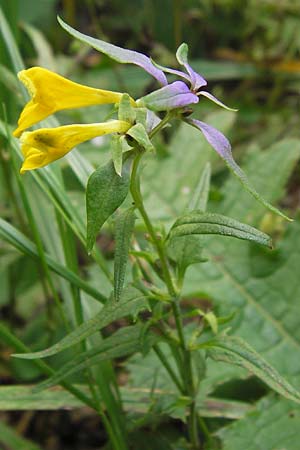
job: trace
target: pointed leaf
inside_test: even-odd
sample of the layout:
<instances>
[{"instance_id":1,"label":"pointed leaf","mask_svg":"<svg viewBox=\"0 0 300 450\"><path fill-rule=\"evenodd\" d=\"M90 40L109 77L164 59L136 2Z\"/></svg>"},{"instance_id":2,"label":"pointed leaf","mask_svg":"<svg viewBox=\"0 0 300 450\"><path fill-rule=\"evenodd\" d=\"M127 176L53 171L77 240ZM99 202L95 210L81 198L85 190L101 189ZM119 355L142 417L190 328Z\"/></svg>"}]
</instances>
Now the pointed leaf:
<instances>
[{"instance_id":1,"label":"pointed leaf","mask_svg":"<svg viewBox=\"0 0 300 450\"><path fill-rule=\"evenodd\" d=\"M264 233L252 227L225 216L211 213L204 213L200 211L195 211L179 218L170 230L170 237L182 236L198 234L200 235L205 234L215 234L237 238L252 241L265 246L271 247L271 238Z\"/></svg>"},{"instance_id":2,"label":"pointed leaf","mask_svg":"<svg viewBox=\"0 0 300 450\"><path fill-rule=\"evenodd\" d=\"M134 223L136 218L134 213L135 207L131 207L122 213L116 220L116 226L115 239L116 243L114 263L114 297L116 301L119 301L122 291L124 284L127 263L131 237L134 227Z\"/></svg>"},{"instance_id":3,"label":"pointed leaf","mask_svg":"<svg viewBox=\"0 0 300 450\"><path fill-rule=\"evenodd\" d=\"M208 348L207 355L217 361L220 361L239 366L244 368L258 377L274 390L285 397L296 402L300 403L300 393L293 388L280 374L243 340L237 337L222 336L220 338L210 342L207 347Z\"/></svg>"},{"instance_id":4,"label":"pointed leaf","mask_svg":"<svg viewBox=\"0 0 300 450\"><path fill-rule=\"evenodd\" d=\"M130 128L126 134L130 136L140 145L144 148L149 151L153 151L154 147L148 135L146 130L142 124L141 123L137 123L137 124Z\"/></svg>"},{"instance_id":5,"label":"pointed leaf","mask_svg":"<svg viewBox=\"0 0 300 450\"><path fill-rule=\"evenodd\" d=\"M129 174L130 162L128 159L123 166L122 177L119 176L116 172L112 161L110 161L105 165L98 168L89 178L86 193L87 215L87 249L89 253L92 250L97 234L105 222L121 204L122 204L126 197L129 189L130 175Z\"/></svg>"},{"instance_id":6,"label":"pointed leaf","mask_svg":"<svg viewBox=\"0 0 300 450\"><path fill-rule=\"evenodd\" d=\"M31 359L42 358L50 356L60 352L80 342L114 321L127 316L136 316L139 311L146 309L148 305L146 296L142 294L136 289L132 287L127 287L123 292L119 302L108 301L100 312L96 316L82 324L60 341L54 345L43 351L23 354L15 354L13 356L25 359Z\"/></svg>"},{"instance_id":7,"label":"pointed leaf","mask_svg":"<svg viewBox=\"0 0 300 450\"><path fill-rule=\"evenodd\" d=\"M80 354L67 363L52 376L35 387L33 392L39 392L44 389L48 388L58 383L66 377L106 360L122 357L131 353L135 353L141 350L140 337L142 327L140 324L135 326L125 327L120 329L111 336L104 339L95 347Z\"/></svg>"}]
</instances>

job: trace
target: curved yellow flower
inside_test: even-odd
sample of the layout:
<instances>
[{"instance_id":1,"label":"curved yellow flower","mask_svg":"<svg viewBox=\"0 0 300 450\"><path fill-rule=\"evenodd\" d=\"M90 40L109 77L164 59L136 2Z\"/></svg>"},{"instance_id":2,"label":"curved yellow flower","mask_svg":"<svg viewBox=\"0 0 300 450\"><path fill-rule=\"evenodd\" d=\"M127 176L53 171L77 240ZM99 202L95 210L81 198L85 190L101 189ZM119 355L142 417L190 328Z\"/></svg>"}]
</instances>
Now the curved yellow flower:
<instances>
[{"instance_id":1,"label":"curved yellow flower","mask_svg":"<svg viewBox=\"0 0 300 450\"><path fill-rule=\"evenodd\" d=\"M23 133L21 137L21 149L25 159L20 171L21 174L29 170L40 168L62 157L78 144L96 137L111 133L124 133L132 126L128 122L114 120L105 123L83 124L78 124L62 126L55 128L44 128L30 132Z\"/></svg>"},{"instance_id":2,"label":"curved yellow flower","mask_svg":"<svg viewBox=\"0 0 300 450\"><path fill-rule=\"evenodd\" d=\"M24 130L49 116L50 115L60 110L75 108L99 104L111 104L119 102L122 97L122 93L115 92L93 88L73 82L55 73L40 67L34 67L19 72L18 76L29 92L32 98L25 106L20 116L17 129L13 132L15 137L19 137ZM134 100L130 100L135 104Z\"/></svg>"}]
</instances>

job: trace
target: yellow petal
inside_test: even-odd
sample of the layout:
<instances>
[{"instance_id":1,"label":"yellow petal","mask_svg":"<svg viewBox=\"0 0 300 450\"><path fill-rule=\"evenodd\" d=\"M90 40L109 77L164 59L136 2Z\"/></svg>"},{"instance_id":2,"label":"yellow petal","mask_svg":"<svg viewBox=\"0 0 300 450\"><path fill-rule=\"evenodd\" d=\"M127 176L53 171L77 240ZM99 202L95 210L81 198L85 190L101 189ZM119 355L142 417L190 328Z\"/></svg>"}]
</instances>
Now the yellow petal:
<instances>
[{"instance_id":1,"label":"yellow petal","mask_svg":"<svg viewBox=\"0 0 300 450\"><path fill-rule=\"evenodd\" d=\"M14 132L14 136L19 137L24 130L54 113L60 110L75 108L99 104L111 104L119 102L122 97L122 93L115 92L93 88L73 82L55 73L40 67L34 67L29 69L19 72L18 76L29 92L32 98L25 106L20 116L17 129ZM133 104L136 103L131 99Z\"/></svg>"},{"instance_id":2,"label":"yellow petal","mask_svg":"<svg viewBox=\"0 0 300 450\"><path fill-rule=\"evenodd\" d=\"M114 120L106 123L82 124L67 125L55 128L45 128L30 132L23 133L21 137L21 149L25 159L20 171L22 174L26 171L42 167L62 157L77 145L92 138L115 132L120 133L125 133L132 125L123 121Z\"/></svg>"}]
</instances>

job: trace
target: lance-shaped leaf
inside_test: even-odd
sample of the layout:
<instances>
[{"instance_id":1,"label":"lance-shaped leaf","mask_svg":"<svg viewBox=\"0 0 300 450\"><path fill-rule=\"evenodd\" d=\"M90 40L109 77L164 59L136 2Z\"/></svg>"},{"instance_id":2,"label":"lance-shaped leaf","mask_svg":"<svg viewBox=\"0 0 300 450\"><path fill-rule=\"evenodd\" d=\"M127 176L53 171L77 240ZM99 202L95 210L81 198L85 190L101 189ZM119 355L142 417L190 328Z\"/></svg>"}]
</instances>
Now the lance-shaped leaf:
<instances>
[{"instance_id":1,"label":"lance-shaped leaf","mask_svg":"<svg viewBox=\"0 0 300 450\"><path fill-rule=\"evenodd\" d=\"M204 345L207 349L207 355L215 360L224 362L242 367L258 377L270 387L274 390L288 399L295 401L300 403L300 393L289 384L280 374L243 340L237 337L223 336Z\"/></svg>"},{"instance_id":2,"label":"lance-shaped leaf","mask_svg":"<svg viewBox=\"0 0 300 450\"><path fill-rule=\"evenodd\" d=\"M168 242L168 254L177 262L179 278L183 279L186 270L190 265L206 261L202 256L203 244L197 235L187 235L183 237L175 237ZM198 209L203 212L205 212L208 199L210 183L211 169L210 163L207 163L202 173L199 181L188 207L188 210Z\"/></svg>"},{"instance_id":3,"label":"lance-shaped leaf","mask_svg":"<svg viewBox=\"0 0 300 450\"><path fill-rule=\"evenodd\" d=\"M271 238L269 236L253 227L223 215L211 213L204 213L201 211L195 211L181 217L175 222L170 231L169 237L177 237L191 235L196 235L215 234L225 236L233 237L254 242L272 248Z\"/></svg>"},{"instance_id":4,"label":"lance-shaped leaf","mask_svg":"<svg viewBox=\"0 0 300 450\"><path fill-rule=\"evenodd\" d=\"M114 296L115 300L119 301L122 291L124 285L125 275L127 263L130 244L130 240L134 227L134 223L136 218L134 212L135 208L131 207L125 211L116 219L115 236L115 240L116 244L114 262Z\"/></svg>"},{"instance_id":5,"label":"lance-shaped leaf","mask_svg":"<svg viewBox=\"0 0 300 450\"><path fill-rule=\"evenodd\" d=\"M287 220L292 221L288 217L279 210L273 206L262 197L254 188L249 181L246 175L242 170L237 164L233 158L231 150L231 146L229 142L225 136L219 131L213 127L205 123L195 119L189 119L185 121L202 132L205 138L208 142L217 152L224 160L229 168L239 180L248 192L252 194L258 201L271 211L283 217Z\"/></svg>"},{"instance_id":6,"label":"lance-shaped leaf","mask_svg":"<svg viewBox=\"0 0 300 450\"><path fill-rule=\"evenodd\" d=\"M148 135L146 130L142 124L141 123L137 123L137 124L130 128L126 134L130 136L140 145L144 148L149 151L153 151L154 147Z\"/></svg>"},{"instance_id":7,"label":"lance-shaped leaf","mask_svg":"<svg viewBox=\"0 0 300 450\"><path fill-rule=\"evenodd\" d=\"M87 222L87 249L89 253L92 250L97 234L105 222L121 204L122 204L126 197L129 189L130 177L129 170L131 161L127 160L122 169L122 176L119 176L115 170L114 165L111 160L105 165L98 168L90 177L88 181L86 194Z\"/></svg>"},{"instance_id":8,"label":"lance-shaped leaf","mask_svg":"<svg viewBox=\"0 0 300 450\"><path fill-rule=\"evenodd\" d=\"M197 96L191 92L188 87L184 82L180 81L176 81L155 91L143 97L139 100L138 104L141 103L151 110L156 111L162 111L174 109L184 107L193 104L198 103L199 100Z\"/></svg>"},{"instance_id":9,"label":"lance-shaped leaf","mask_svg":"<svg viewBox=\"0 0 300 450\"><path fill-rule=\"evenodd\" d=\"M135 352L141 351L141 343L140 338L142 327L139 323L138 325L122 328L111 336L104 339L95 347L80 354L67 363L52 376L48 379L36 386L33 391L37 392L50 387L58 383L66 377L79 372L87 368L106 360L122 357ZM154 336L149 334L148 334L147 339L151 336L153 341Z\"/></svg>"},{"instance_id":10,"label":"lance-shaped leaf","mask_svg":"<svg viewBox=\"0 0 300 450\"><path fill-rule=\"evenodd\" d=\"M126 316L136 316L139 311L146 309L148 305L146 296L142 294L136 289L132 287L127 287L123 292L119 302L108 301L102 309L96 316L82 324L56 344L42 351L38 352L12 355L25 359L36 359L51 356L79 343L112 322Z\"/></svg>"},{"instance_id":11,"label":"lance-shaped leaf","mask_svg":"<svg viewBox=\"0 0 300 450\"><path fill-rule=\"evenodd\" d=\"M134 64L142 68L151 75L158 80L160 84L167 85L167 80L165 74L161 70L154 66L149 57L141 53L134 51L126 49L121 48L112 44L106 42L89 36L79 32L66 23L58 16L58 20L61 26L70 34L74 37L87 44L99 51L105 54L114 60L118 62L128 64L126 63Z\"/></svg>"}]
</instances>

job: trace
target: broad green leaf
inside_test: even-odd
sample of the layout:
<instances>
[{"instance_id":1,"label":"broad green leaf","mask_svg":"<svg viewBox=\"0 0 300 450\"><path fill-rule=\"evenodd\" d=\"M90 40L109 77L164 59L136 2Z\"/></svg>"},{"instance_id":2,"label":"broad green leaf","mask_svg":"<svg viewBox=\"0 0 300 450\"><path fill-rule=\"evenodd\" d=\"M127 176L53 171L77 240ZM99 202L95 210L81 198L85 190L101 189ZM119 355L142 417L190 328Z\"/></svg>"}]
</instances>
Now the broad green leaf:
<instances>
[{"instance_id":1,"label":"broad green leaf","mask_svg":"<svg viewBox=\"0 0 300 450\"><path fill-rule=\"evenodd\" d=\"M119 301L122 291L124 285L127 262L131 236L134 228L134 223L136 218L134 212L136 208L132 207L121 213L119 217L118 216L116 220L115 235L115 246L114 269L114 297L116 301Z\"/></svg>"},{"instance_id":2,"label":"broad green leaf","mask_svg":"<svg viewBox=\"0 0 300 450\"><path fill-rule=\"evenodd\" d=\"M64 364L63 367L57 370L54 375L38 385L34 388L34 392L38 392L42 390L50 387L58 383L65 378L71 375L98 364L103 361L117 358L141 351L141 343L140 339L142 328L140 324L121 328L111 336L104 339L94 348L81 353L70 361ZM154 336L148 334L147 338L153 341Z\"/></svg>"},{"instance_id":3,"label":"broad green leaf","mask_svg":"<svg viewBox=\"0 0 300 450\"><path fill-rule=\"evenodd\" d=\"M128 287L127 289L124 289L119 302L108 300L100 312L93 318L85 322L69 334L56 344L43 351L33 353L15 354L14 356L26 359L32 359L48 357L64 350L80 342L103 328L112 322L126 316L135 316L142 310L147 309L147 297L141 293L136 289L132 287Z\"/></svg>"},{"instance_id":4,"label":"broad green leaf","mask_svg":"<svg viewBox=\"0 0 300 450\"><path fill-rule=\"evenodd\" d=\"M136 142L146 150L150 151L154 151L154 146L150 140L146 130L142 124L138 123L128 130L126 134L133 138Z\"/></svg>"},{"instance_id":5,"label":"broad green leaf","mask_svg":"<svg viewBox=\"0 0 300 450\"><path fill-rule=\"evenodd\" d=\"M210 261L201 266L201 271L191 268L187 274L184 289L184 295L195 297L205 294L212 300L220 315L227 315L235 311L235 317L232 323L234 334L244 339L287 379L300 388L297 378L300 373L300 353L299 312L298 299L300 295L299 275L300 255L299 239L300 227L299 221L285 225L284 238L276 244L276 252L270 252L262 248L239 244L237 240L216 239L208 238L205 253ZM267 200L275 203L283 194L284 187L300 155L300 144L298 140L286 139L262 152L252 151L247 158L245 169L252 182ZM224 186L224 201L214 205L214 209L223 214L231 215L242 221L258 224L266 212L263 207L241 190L238 181L231 177ZM271 174L276 174L276 182Z\"/></svg>"},{"instance_id":6,"label":"broad green leaf","mask_svg":"<svg viewBox=\"0 0 300 450\"><path fill-rule=\"evenodd\" d=\"M97 169L90 177L88 181L86 194L87 220L87 249L90 253L94 245L97 234L105 222L123 202L128 194L130 178L129 172L130 168L130 160L127 160L123 165L122 176L117 175L111 160L105 165Z\"/></svg>"},{"instance_id":7,"label":"broad green leaf","mask_svg":"<svg viewBox=\"0 0 300 450\"><path fill-rule=\"evenodd\" d=\"M221 337L204 345L207 349L207 355L211 358L217 361L221 361L230 364L236 365L244 368L259 378L274 390L283 396L300 404L300 393L294 388L268 363L244 341L237 337L221 336Z\"/></svg>"},{"instance_id":8,"label":"broad green leaf","mask_svg":"<svg viewBox=\"0 0 300 450\"><path fill-rule=\"evenodd\" d=\"M222 440L222 450L239 450L244 449L251 450L255 450L259 449L268 450L282 449L287 450L297 450L299 446L300 408L292 402L283 399L279 401L275 396L270 396L259 401L254 409L239 421L232 423L217 432L217 436Z\"/></svg>"},{"instance_id":9,"label":"broad green leaf","mask_svg":"<svg viewBox=\"0 0 300 450\"><path fill-rule=\"evenodd\" d=\"M190 235L217 234L217 235L233 237L254 242L265 246L272 247L270 238L264 233L250 226L225 216L213 213L204 213L201 211L194 211L181 217L176 221L170 231L170 237L178 237Z\"/></svg>"},{"instance_id":10,"label":"broad green leaf","mask_svg":"<svg viewBox=\"0 0 300 450\"><path fill-rule=\"evenodd\" d=\"M39 255L35 244L33 243L24 235L7 222L0 218L0 237L12 245L22 253L31 257L38 261L39 259ZM107 300L101 293L88 283L83 280L67 267L58 263L45 253L45 259L48 266L55 273L64 278L74 285L78 287L96 299L103 303Z\"/></svg>"},{"instance_id":11,"label":"broad green leaf","mask_svg":"<svg viewBox=\"0 0 300 450\"><path fill-rule=\"evenodd\" d=\"M4 449L15 450L23 449L30 450L42 450L40 446L36 444L31 441L20 436L15 429L6 424L2 421L0 421L0 443L5 445Z\"/></svg>"}]
</instances>

